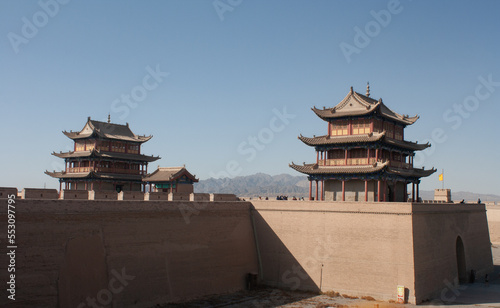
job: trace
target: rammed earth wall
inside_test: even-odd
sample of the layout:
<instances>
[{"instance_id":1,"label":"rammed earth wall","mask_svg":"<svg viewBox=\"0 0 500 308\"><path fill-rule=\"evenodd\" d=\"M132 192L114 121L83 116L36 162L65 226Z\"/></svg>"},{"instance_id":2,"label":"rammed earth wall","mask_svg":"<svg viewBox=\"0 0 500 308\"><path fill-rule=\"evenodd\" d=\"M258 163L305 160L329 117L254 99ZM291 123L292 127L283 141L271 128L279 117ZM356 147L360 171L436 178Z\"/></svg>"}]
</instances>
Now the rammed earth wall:
<instances>
[{"instance_id":1,"label":"rammed earth wall","mask_svg":"<svg viewBox=\"0 0 500 308\"><path fill-rule=\"evenodd\" d=\"M69 200L16 200L17 219L16 224L16 303L20 307L93 307L89 301L104 307L148 307L172 301L180 301L209 294L226 293L244 289L246 273L257 272L258 266L253 232L249 216L250 202L176 202L154 201L91 201ZM6 287L0 290L0 307L11 303L7 298ZM9 263L5 250L6 246L2 244L0 260L2 267ZM0 218L2 222L6 221L6 199L0 199L5 205L1 207ZM7 282L7 273L5 269L0 273L1 281ZM7 238L7 228L1 228L0 235L2 239Z\"/></svg>"},{"instance_id":2,"label":"rammed earth wall","mask_svg":"<svg viewBox=\"0 0 500 308\"><path fill-rule=\"evenodd\" d=\"M53 307L92 307L92 303L105 307L148 307L169 302L186 300L210 294L228 293L245 288L245 278L248 273L260 273L263 284L292 289L322 291L332 290L346 294L371 297L384 300L395 299L398 285L407 287L409 302L418 303L444 290L457 275L456 239L459 235L465 248L466 271L476 270L479 276L491 270L492 264L485 207L481 205L339 202L281 201L227 202L190 201L26 200L16 199L16 303L20 306ZM0 221L7 221L7 199L0 199L5 205L0 208ZM5 246L0 247L0 264L9 264ZM0 306L10 303L4 287L0 292ZM1 271L1 281L7 281L7 271ZM7 238L7 229L1 228L0 237ZM496 230L497 219L489 229Z\"/></svg>"}]
</instances>

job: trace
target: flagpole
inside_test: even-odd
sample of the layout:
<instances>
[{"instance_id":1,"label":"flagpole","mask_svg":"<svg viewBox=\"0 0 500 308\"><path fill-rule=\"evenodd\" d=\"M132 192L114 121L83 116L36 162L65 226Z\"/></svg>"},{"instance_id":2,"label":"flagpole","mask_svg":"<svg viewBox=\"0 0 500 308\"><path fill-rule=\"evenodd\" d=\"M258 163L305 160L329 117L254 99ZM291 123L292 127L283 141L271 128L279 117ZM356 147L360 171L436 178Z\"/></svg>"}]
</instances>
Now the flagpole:
<instances>
[{"instance_id":1,"label":"flagpole","mask_svg":"<svg viewBox=\"0 0 500 308\"><path fill-rule=\"evenodd\" d=\"M444 169L442 169L442 179L443 177L442 186L443 191L444 189Z\"/></svg>"}]
</instances>

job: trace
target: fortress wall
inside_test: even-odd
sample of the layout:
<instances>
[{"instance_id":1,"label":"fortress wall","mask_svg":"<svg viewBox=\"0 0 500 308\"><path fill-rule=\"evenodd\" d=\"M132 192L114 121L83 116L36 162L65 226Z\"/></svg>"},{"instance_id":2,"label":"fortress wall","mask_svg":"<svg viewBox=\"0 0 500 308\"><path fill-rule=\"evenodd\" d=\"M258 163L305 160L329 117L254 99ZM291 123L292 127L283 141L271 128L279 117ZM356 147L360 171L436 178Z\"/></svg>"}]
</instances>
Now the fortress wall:
<instances>
[{"instance_id":1,"label":"fortress wall","mask_svg":"<svg viewBox=\"0 0 500 308\"><path fill-rule=\"evenodd\" d=\"M139 191L121 191L121 192L117 194L118 201L119 200L131 200L144 201L145 195L143 192Z\"/></svg>"},{"instance_id":2,"label":"fortress wall","mask_svg":"<svg viewBox=\"0 0 500 308\"><path fill-rule=\"evenodd\" d=\"M103 191L90 191L89 195L89 199L91 199L91 196L93 196L93 200L118 200L118 193L115 191L107 191L101 190Z\"/></svg>"},{"instance_id":3,"label":"fortress wall","mask_svg":"<svg viewBox=\"0 0 500 308\"><path fill-rule=\"evenodd\" d=\"M162 200L167 201L169 196L169 193L163 192L147 192L149 193L145 193L145 200L152 200L150 201L158 200Z\"/></svg>"},{"instance_id":4,"label":"fortress wall","mask_svg":"<svg viewBox=\"0 0 500 308\"><path fill-rule=\"evenodd\" d=\"M210 201L210 194L206 193L192 193L194 194L190 194L190 201Z\"/></svg>"},{"instance_id":5,"label":"fortress wall","mask_svg":"<svg viewBox=\"0 0 500 308\"><path fill-rule=\"evenodd\" d=\"M500 244L500 206L487 206L487 214L489 229L490 235L490 239L492 243Z\"/></svg>"},{"instance_id":6,"label":"fortress wall","mask_svg":"<svg viewBox=\"0 0 500 308\"><path fill-rule=\"evenodd\" d=\"M377 299L386 300L397 298L397 285L403 285L409 289L409 302L415 302L413 260L411 203L374 203L342 202L334 203L302 201L251 201L255 208L253 214L257 230L257 235L261 256L264 282L269 285L303 290L326 291L333 290L342 294L361 296L371 296Z\"/></svg>"},{"instance_id":7,"label":"fortress wall","mask_svg":"<svg viewBox=\"0 0 500 308\"><path fill-rule=\"evenodd\" d=\"M176 193L170 193L169 196L169 200L174 201L190 201L190 193L174 192Z\"/></svg>"},{"instance_id":8,"label":"fortress wall","mask_svg":"<svg viewBox=\"0 0 500 308\"><path fill-rule=\"evenodd\" d=\"M9 197L7 196L13 195L17 198L18 191L17 188L11 187L0 187L0 199L6 199Z\"/></svg>"},{"instance_id":9,"label":"fortress wall","mask_svg":"<svg viewBox=\"0 0 500 308\"><path fill-rule=\"evenodd\" d=\"M245 285L245 275L250 272L256 272L258 267L253 233L249 215L250 202L189 202L139 201L27 200L16 199L16 271L17 291L16 304L20 307L92 307L87 302L87 297L96 300L97 305L104 307L148 307L172 301L179 301L210 294L231 292L243 289ZM8 260L4 244L0 249L0 264L7 264ZM6 287L0 290L0 306L5 305L7 300ZM0 221L7 221L5 205L0 210ZM1 228L0 237L7 238L7 228ZM5 270L0 275L2 281L7 281Z\"/></svg>"},{"instance_id":10,"label":"fortress wall","mask_svg":"<svg viewBox=\"0 0 500 308\"><path fill-rule=\"evenodd\" d=\"M448 286L458 284L457 239L459 235L463 241L465 256L467 278L471 270L475 270L477 279L483 279L485 274L493 270L491 248L485 209L484 205L472 204L413 204L413 224L415 261L415 270L417 298L421 300L429 299L435 296L449 298L456 296Z\"/></svg>"},{"instance_id":11,"label":"fortress wall","mask_svg":"<svg viewBox=\"0 0 500 308\"><path fill-rule=\"evenodd\" d=\"M89 191L85 190L62 190L61 193L61 199L72 200L88 200L89 198Z\"/></svg>"},{"instance_id":12,"label":"fortress wall","mask_svg":"<svg viewBox=\"0 0 500 308\"><path fill-rule=\"evenodd\" d=\"M21 193L21 198L24 199L59 199L59 192L55 189L49 189L29 188L24 188Z\"/></svg>"},{"instance_id":13,"label":"fortress wall","mask_svg":"<svg viewBox=\"0 0 500 308\"><path fill-rule=\"evenodd\" d=\"M239 200L237 196L233 194L214 194L216 193L208 195L210 196L210 201L235 201Z\"/></svg>"}]
</instances>

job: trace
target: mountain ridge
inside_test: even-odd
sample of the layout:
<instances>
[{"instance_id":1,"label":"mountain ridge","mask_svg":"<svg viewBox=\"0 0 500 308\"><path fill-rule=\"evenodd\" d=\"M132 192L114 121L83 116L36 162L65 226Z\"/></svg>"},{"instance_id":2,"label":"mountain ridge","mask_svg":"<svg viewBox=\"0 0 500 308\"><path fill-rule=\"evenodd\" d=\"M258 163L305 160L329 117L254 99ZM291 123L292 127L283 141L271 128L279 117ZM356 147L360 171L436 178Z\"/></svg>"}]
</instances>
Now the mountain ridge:
<instances>
[{"instance_id":1,"label":"mountain ridge","mask_svg":"<svg viewBox=\"0 0 500 308\"><path fill-rule=\"evenodd\" d=\"M264 173L257 173L252 175L240 176L233 178L222 178L218 179L212 178L201 180L194 186L195 192L200 193L230 193L235 194L240 197L268 197L272 198L282 194L291 197L308 197L308 181L306 176L298 175L296 176L284 173L276 175L271 175ZM500 195L458 191L456 192L452 191L452 199L456 201L464 200L471 202L476 202L479 198L484 202L488 201L493 202L500 202ZM433 200L434 196L434 191L421 190L420 194L423 200Z\"/></svg>"}]
</instances>

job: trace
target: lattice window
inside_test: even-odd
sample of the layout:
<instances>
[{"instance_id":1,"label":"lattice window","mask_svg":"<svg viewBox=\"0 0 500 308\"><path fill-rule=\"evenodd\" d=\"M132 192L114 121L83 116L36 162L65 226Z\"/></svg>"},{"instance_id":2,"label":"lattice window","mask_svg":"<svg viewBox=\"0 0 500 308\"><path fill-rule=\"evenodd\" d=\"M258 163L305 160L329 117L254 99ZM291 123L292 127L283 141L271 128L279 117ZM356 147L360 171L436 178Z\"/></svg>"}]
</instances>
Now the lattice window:
<instances>
[{"instance_id":1,"label":"lattice window","mask_svg":"<svg viewBox=\"0 0 500 308\"><path fill-rule=\"evenodd\" d=\"M76 146L75 151L84 151L85 149L85 142L83 141L76 141L75 144L76 142Z\"/></svg>"},{"instance_id":2,"label":"lattice window","mask_svg":"<svg viewBox=\"0 0 500 308\"><path fill-rule=\"evenodd\" d=\"M332 122L331 125L331 134L332 136L347 135L349 134L348 129L348 121L343 120L345 121L340 121Z\"/></svg>"},{"instance_id":3,"label":"lattice window","mask_svg":"<svg viewBox=\"0 0 500 308\"><path fill-rule=\"evenodd\" d=\"M353 135L362 134L367 134L371 132L370 127L370 120L366 119L359 119L353 121Z\"/></svg>"}]
</instances>

